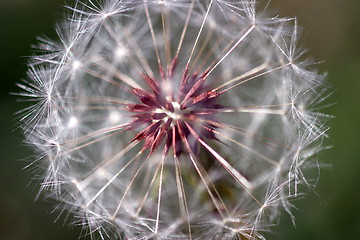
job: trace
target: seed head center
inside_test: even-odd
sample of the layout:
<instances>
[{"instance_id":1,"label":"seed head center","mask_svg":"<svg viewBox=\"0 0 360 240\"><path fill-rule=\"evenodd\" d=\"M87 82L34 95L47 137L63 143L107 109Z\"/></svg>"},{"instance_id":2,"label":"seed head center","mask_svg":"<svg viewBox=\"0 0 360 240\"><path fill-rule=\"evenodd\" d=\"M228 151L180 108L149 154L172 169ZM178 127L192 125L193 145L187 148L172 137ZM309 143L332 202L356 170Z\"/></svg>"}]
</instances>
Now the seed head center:
<instances>
[{"instance_id":1,"label":"seed head center","mask_svg":"<svg viewBox=\"0 0 360 240\"><path fill-rule=\"evenodd\" d=\"M165 108L159 108L155 110L155 113L164 113L168 116L165 118L169 119L170 118L176 121L177 120L183 120L185 115L187 111L186 109L182 109L180 104L177 102L170 102L173 108L173 111L170 110Z\"/></svg>"}]
</instances>

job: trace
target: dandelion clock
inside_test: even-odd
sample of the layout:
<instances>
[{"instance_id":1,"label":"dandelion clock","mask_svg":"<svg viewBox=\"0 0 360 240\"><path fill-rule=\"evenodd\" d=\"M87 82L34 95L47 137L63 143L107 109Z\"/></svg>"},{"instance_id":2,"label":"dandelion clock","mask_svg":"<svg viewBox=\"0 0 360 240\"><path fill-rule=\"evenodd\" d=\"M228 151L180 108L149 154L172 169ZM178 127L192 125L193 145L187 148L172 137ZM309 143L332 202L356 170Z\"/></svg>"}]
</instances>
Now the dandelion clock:
<instances>
[{"instance_id":1,"label":"dandelion clock","mask_svg":"<svg viewBox=\"0 0 360 240\"><path fill-rule=\"evenodd\" d=\"M94 238L134 240L146 239L233 240L265 239L264 234L279 218L279 214L286 212L291 215L291 200L300 195L299 186L311 184L303 172L308 168L317 168L316 154L322 149L321 143L327 129L324 124L328 117L317 110L325 91L323 76L309 69L311 62L302 59L303 51L298 48L298 31L295 19L267 16L253 0L89 0L76 2L67 8L66 19L57 26L58 40L39 38L36 54L29 60L28 79L18 85L24 90L20 94L34 102L22 112L22 125L28 142L36 152L34 163L42 171L41 189L47 197L54 199L74 217L76 224L82 224Z\"/></svg>"}]
</instances>

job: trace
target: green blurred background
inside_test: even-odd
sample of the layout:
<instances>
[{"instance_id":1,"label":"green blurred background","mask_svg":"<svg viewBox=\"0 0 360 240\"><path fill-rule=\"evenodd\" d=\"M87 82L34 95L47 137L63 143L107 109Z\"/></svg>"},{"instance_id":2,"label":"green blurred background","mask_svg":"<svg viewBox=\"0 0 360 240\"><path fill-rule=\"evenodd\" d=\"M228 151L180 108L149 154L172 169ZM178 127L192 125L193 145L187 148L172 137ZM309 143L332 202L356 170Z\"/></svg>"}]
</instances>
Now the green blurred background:
<instances>
[{"instance_id":1,"label":"green blurred background","mask_svg":"<svg viewBox=\"0 0 360 240\"><path fill-rule=\"evenodd\" d=\"M327 142L335 147L320 154L321 161L333 165L321 170L320 177L315 192L309 190L307 198L295 201L298 210L294 212L297 219L295 228L291 223L289 217L285 215L281 219L280 225L274 229L275 233L268 240L325 240L360 239L360 0L272 0L270 8L276 10L282 16L297 16L299 24L304 28L305 37L304 46L309 49L314 59L326 61L317 67L321 72L329 72L328 80L337 92L327 101L337 103L323 111L336 116L330 123L331 128ZM55 22L62 17L63 0L0 0L0 133L0 240L67 240L78 239L80 228L64 226L62 218L54 224L58 214L51 214L54 204L41 200L35 201L38 188L38 180L31 181L34 173L22 170L32 152L23 145L21 132L17 127L14 113L25 106L21 103L17 103L16 98L8 93L20 91L14 84L26 76L26 56L31 55L30 46L36 42L36 36L41 35L55 37L54 30Z\"/></svg>"}]
</instances>

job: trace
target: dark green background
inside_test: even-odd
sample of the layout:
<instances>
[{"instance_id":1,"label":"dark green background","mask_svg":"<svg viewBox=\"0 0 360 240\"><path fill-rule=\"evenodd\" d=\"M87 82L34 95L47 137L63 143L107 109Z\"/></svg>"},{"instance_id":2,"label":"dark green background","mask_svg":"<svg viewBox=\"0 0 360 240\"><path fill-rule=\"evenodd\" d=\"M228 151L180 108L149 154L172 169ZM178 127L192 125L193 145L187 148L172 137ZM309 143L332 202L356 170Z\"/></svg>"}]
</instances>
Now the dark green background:
<instances>
[{"instance_id":1,"label":"dark green background","mask_svg":"<svg viewBox=\"0 0 360 240\"><path fill-rule=\"evenodd\" d=\"M295 202L298 210L294 212L297 219L297 224L295 229L285 214L278 228L274 228L275 233L268 240L325 240L360 239L360 46L360 0L272 0L270 7L279 11L281 16L297 16L306 36L304 46L309 49L314 59L326 61L317 67L329 73L328 81L333 85L337 92L327 101L337 103L323 111L336 116L330 123L331 128L327 142L335 147L320 154L322 162L332 164L330 168L322 169L316 192L310 191L307 197ZM54 204L42 200L34 201L38 187L38 180L30 181L34 173L22 170L27 163L26 157L31 156L31 151L23 146L21 132L17 127L14 113L25 106L21 103L17 103L16 98L8 93L20 91L14 84L26 75L26 60L23 56L31 55L30 45L36 42L35 37L43 34L54 38L53 29L56 21L62 17L62 8L63 0L0 0L0 167L0 240L68 240L77 239L80 229L76 228L71 230L60 221L54 223L58 214L50 214Z\"/></svg>"}]
</instances>

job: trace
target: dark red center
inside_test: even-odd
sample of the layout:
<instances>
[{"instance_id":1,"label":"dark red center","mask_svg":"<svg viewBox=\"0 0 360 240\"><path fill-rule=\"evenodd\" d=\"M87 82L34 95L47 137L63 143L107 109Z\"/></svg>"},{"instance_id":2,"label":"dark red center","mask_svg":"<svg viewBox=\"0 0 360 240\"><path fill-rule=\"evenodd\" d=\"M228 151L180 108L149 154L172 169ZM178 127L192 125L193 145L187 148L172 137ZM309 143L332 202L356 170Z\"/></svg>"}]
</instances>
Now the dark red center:
<instances>
[{"instance_id":1,"label":"dark red center","mask_svg":"<svg viewBox=\"0 0 360 240\"><path fill-rule=\"evenodd\" d=\"M180 156L186 146L195 154L198 150L198 138L205 139L205 138L216 139L213 132L216 127L215 114L216 110L223 107L216 102L220 94L212 90L208 90L205 83L206 79L206 73L200 75L197 73L190 75L186 69L183 74L180 85L177 92L172 80L175 67L173 66L167 75L161 74L160 80L144 74L143 79L146 84L150 87L150 91L134 88L130 92L138 98L139 102L128 104L127 107L130 111L136 113L133 117L135 118L128 126L126 130L139 130L139 133L133 138L131 142L144 140L144 149L149 149L151 154L165 141L164 153L166 154L172 148L176 156ZM171 86L169 91L169 87L163 86Z\"/></svg>"}]
</instances>

